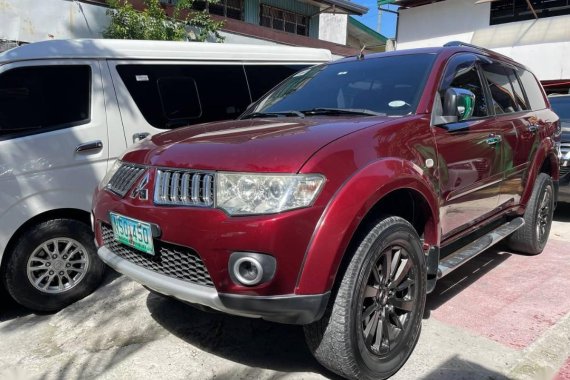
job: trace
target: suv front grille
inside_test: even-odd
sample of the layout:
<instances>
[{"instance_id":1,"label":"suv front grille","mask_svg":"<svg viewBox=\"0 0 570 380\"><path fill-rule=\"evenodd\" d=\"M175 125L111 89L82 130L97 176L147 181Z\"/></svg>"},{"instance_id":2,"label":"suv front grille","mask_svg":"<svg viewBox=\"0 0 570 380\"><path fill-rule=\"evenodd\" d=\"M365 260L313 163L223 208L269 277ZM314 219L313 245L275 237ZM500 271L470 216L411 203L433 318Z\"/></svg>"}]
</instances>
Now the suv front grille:
<instances>
[{"instance_id":1,"label":"suv front grille","mask_svg":"<svg viewBox=\"0 0 570 380\"><path fill-rule=\"evenodd\" d=\"M120 196L124 197L125 195L135 182L143 173L145 171L144 167L135 166L130 164L122 164L120 168L117 171L112 177L106 187L107 189Z\"/></svg>"},{"instance_id":2,"label":"suv front grille","mask_svg":"<svg viewBox=\"0 0 570 380\"><path fill-rule=\"evenodd\" d=\"M156 239L154 240L155 250L155 256L148 255L135 249L125 245L115 240L111 226L101 222L101 228L104 245L115 254L128 261L146 269L174 278L196 284L206 286L213 287L214 285L208 272L198 253L189 248L166 243Z\"/></svg>"},{"instance_id":3,"label":"suv front grille","mask_svg":"<svg viewBox=\"0 0 570 380\"><path fill-rule=\"evenodd\" d=\"M215 177L213 173L208 173L179 170L172 170L158 169L156 174L154 200L155 204L171 205L213 207L214 203L214 191Z\"/></svg>"}]
</instances>

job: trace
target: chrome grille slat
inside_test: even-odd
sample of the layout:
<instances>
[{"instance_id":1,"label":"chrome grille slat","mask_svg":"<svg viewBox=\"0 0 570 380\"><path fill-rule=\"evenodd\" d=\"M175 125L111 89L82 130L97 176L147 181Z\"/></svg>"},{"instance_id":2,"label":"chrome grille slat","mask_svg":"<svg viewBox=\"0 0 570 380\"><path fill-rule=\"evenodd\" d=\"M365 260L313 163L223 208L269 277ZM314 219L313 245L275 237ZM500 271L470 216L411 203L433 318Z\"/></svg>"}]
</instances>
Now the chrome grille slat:
<instances>
[{"instance_id":1,"label":"chrome grille slat","mask_svg":"<svg viewBox=\"0 0 570 380\"><path fill-rule=\"evenodd\" d=\"M172 175L170 183L170 200L175 203L179 202L179 195L178 197L180 186L180 173L175 171Z\"/></svg>"},{"instance_id":2,"label":"chrome grille slat","mask_svg":"<svg viewBox=\"0 0 570 380\"><path fill-rule=\"evenodd\" d=\"M134 264L144 268L167 276L196 284L211 287L215 286L203 262L197 252L190 248L166 243L159 240L155 240L155 244L156 256L154 257L138 251L115 240L111 226L105 223L101 223L101 229L104 245L116 255Z\"/></svg>"},{"instance_id":3,"label":"chrome grille slat","mask_svg":"<svg viewBox=\"0 0 570 380\"><path fill-rule=\"evenodd\" d=\"M117 171L112 177L106 187L110 191L122 197L124 197L129 190L145 171L145 167L139 167L134 165L123 163Z\"/></svg>"},{"instance_id":4,"label":"chrome grille slat","mask_svg":"<svg viewBox=\"0 0 570 380\"><path fill-rule=\"evenodd\" d=\"M213 207L214 203L214 189L215 175L211 173L207 173L187 170L165 169L157 169L155 188L154 200L155 204L207 207Z\"/></svg>"}]
</instances>

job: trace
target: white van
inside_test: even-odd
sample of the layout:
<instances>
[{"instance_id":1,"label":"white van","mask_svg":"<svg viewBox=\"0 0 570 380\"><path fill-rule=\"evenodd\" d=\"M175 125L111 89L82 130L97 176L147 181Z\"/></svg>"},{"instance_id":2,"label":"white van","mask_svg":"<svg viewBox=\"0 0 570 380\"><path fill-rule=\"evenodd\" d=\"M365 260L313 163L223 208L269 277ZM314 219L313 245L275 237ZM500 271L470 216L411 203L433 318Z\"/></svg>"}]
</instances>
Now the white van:
<instances>
[{"instance_id":1,"label":"white van","mask_svg":"<svg viewBox=\"0 0 570 380\"><path fill-rule=\"evenodd\" d=\"M0 279L12 297L22 305L40 311L57 310L89 294L100 282L105 267L97 257L90 225L91 194L117 156L129 146L145 137L171 128L211 121L236 118L250 104L283 79L301 68L332 60L330 51L305 48L177 42L106 40L54 40L18 47L0 54Z\"/></svg>"}]
</instances>

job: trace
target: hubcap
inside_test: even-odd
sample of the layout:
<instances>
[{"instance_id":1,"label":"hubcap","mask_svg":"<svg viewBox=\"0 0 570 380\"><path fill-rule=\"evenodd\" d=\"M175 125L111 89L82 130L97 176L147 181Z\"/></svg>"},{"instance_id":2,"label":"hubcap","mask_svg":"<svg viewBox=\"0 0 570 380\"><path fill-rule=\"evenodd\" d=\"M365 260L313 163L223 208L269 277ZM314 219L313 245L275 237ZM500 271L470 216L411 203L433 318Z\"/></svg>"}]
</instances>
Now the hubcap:
<instances>
[{"instance_id":1,"label":"hubcap","mask_svg":"<svg viewBox=\"0 0 570 380\"><path fill-rule=\"evenodd\" d=\"M538 213L537 224L536 226L538 239L541 243L546 238L547 232L550 225L551 210L552 198L552 191L551 187L547 187L544 192L539 208Z\"/></svg>"},{"instance_id":2,"label":"hubcap","mask_svg":"<svg viewBox=\"0 0 570 380\"><path fill-rule=\"evenodd\" d=\"M404 248L396 246L392 246L385 250L371 266L367 281L363 285L361 292L361 302L362 306L360 316L361 328L365 344L369 351L376 355L383 356L396 346L401 339L409 321L416 295L414 291L416 279L412 260Z\"/></svg>"},{"instance_id":3,"label":"hubcap","mask_svg":"<svg viewBox=\"0 0 570 380\"><path fill-rule=\"evenodd\" d=\"M67 238L57 238L46 241L36 248L28 260L27 269L28 279L35 288L43 292L52 294L65 292L76 286L84 277L87 272L89 265L89 259L84 246L75 240Z\"/></svg>"}]
</instances>

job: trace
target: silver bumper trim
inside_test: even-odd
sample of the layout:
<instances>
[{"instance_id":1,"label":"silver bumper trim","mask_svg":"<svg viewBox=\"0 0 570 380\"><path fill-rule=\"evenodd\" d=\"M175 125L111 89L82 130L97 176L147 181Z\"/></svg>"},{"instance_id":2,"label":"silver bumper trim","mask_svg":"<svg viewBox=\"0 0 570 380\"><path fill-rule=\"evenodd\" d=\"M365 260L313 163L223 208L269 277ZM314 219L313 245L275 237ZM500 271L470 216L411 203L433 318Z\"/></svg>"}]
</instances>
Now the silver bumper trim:
<instances>
[{"instance_id":1,"label":"silver bumper trim","mask_svg":"<svg viewBox=\"0 0 570 380\"><path fill-rule=\"evenodd\" d=\"M236 315L251 317L261 317L257 315L243 314L226 308L222 303L215 288L208 287L194 284L157 273L141 267L126 260L116 255L103 245L98 250L99 257L109 266L137 282L157 292L186 302L203 305L220 311Z\"/></svg>"}]
</instances>

